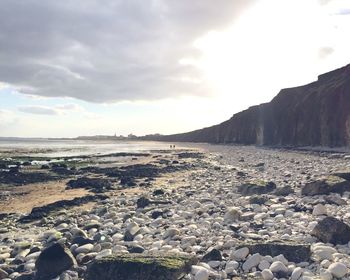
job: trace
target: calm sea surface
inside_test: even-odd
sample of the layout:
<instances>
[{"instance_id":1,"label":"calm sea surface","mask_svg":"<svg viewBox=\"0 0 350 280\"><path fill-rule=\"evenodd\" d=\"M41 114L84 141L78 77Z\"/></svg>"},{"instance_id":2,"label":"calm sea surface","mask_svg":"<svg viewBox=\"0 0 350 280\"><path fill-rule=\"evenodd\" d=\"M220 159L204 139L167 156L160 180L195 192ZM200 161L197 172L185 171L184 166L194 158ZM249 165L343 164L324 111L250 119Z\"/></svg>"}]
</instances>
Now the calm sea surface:
<instances>
[{"instance_id":1,"label":"calm sea surface","mask_svg":"<svg viewBox=\"0 0 350 280\"><path fill-rule=\"evenodd\" d=\"M0 140L0 154L9 156L14 155L46 156L50 157L71 156L86 155L115 153L122 152L145 152L155 150L168 150L171 143L140 141L92 141L70 140L45 140L41 139L39 140L17 140L11 141ZM176 147L180 149L180 146Z\"/></svg>"}]
</instances>

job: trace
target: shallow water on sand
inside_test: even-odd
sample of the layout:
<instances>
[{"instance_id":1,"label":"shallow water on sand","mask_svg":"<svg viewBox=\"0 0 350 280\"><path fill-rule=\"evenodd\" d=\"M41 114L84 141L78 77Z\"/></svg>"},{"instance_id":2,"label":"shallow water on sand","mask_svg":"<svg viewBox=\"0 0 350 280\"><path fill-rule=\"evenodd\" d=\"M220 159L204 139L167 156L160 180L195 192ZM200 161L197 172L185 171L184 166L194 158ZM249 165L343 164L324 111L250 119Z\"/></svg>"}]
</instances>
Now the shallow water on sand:
<instances>
[{"instance_id":1,"label":"shallow water on sand","mask_svg":"<svg viewBox=\"0 0 350 280\"><path fill-rule=\"evenodd\" d=\"M105 154L124 152L130 153L141 152L145 152L153 150L169 150L170 143L143 141L99 141L65 140L47 140L39 139L37 140L19 140L9 141L0 140L0 153L4 156L12 156L16 155L33 156L60 157Z\"/></svg>"}]
</instances>

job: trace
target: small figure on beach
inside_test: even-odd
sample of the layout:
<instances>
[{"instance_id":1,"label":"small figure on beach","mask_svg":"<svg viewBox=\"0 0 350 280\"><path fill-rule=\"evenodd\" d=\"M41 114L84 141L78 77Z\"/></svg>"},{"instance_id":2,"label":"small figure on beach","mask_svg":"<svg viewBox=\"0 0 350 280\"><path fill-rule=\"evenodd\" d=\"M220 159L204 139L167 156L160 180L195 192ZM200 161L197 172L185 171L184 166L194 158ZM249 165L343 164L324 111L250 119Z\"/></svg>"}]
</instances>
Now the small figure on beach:
<instances>
[{"instance_id":1,"label":"small figure on beach","mask_svg":"<svg viewBox=\"0 0 350 280\"><path fill-rule=\"evenodd\" d=\"M175 145L170 145L170 149L175 149Z\"/></svg>"}]
</instances>

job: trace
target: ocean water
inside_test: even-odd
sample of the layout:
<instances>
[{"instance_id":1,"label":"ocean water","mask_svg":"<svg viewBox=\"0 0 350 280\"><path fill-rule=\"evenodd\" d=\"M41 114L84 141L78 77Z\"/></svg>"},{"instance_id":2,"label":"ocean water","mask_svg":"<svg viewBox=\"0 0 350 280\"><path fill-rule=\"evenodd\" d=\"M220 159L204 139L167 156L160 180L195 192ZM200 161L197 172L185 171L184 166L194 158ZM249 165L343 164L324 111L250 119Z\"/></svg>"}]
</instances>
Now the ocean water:
<instances>
[{"instance_id":1,"label":"ocean water","mask_svg":"<svg viewBox=\"0 0 350 280\"><path fill-rule=\"evenodd\" d=\"M124 152L132 153L137 152L146 152L156 150L168 150L171 143L144 141L100 141L68 140L52 140L36 139L34 140L0 140L0 155L7 156L15 155L32 156L60 157L73 156L89 155L106 154ZM179 148L186 148L184 147L176 146Z\"/></svg>"}]
</instances>

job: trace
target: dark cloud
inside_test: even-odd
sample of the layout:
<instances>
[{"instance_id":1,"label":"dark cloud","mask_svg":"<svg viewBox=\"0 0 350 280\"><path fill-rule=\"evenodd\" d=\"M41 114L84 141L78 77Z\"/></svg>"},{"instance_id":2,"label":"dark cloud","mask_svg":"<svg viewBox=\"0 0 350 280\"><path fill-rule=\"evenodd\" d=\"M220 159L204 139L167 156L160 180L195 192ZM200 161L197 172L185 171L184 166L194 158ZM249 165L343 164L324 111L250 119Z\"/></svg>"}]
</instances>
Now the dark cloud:
<instances>
[{"instance_id":1,"label":"dark cloud","mask_svg":"<svg viewBox=\"0 0 350 280\"><path fill-rule=\"evenodd\" d=\"M164 98L185 94L198 95L209 94L205 82L197 84L202 79L201 74L195 67L177 63L183 57L194 57L199 55L192 45L194 39L205 34L209 31L222 28L230 24L249 6L257 0L223 0L219 1L205 0L178 0L174 1L158 0L145 1L141 0L84 0L78 1L2 0L0 7L0 81L12 85L24 93L45 96L68 96L94 102Z\"/></svg>"}]
</instances>

